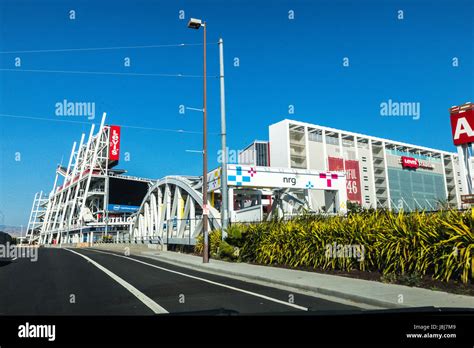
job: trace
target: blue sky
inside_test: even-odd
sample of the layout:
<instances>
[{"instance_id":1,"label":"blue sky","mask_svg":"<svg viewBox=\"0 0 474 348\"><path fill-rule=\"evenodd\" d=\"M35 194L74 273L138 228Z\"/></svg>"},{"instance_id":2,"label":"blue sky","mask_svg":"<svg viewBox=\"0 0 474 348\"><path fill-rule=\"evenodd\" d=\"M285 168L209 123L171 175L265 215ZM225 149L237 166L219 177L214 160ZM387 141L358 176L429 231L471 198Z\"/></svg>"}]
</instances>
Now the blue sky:
<instances>
[{"instance_id":1,"label":"blue sky","mask_svg":"<svg viewBox=\"0 0 474 348\"><path fill-rule=\"evenodd\" d=\"M0 0L0 69L15 69L201 75L202 71L202 46L31 53L3 53L13 51L153 45L202 42L202 32L186 29L188 17L204 18L208 23L208 42L216 43L219 37L224 38L228 135L228 146L237 151L255 139L268 139L268 124L289 118L446 150L454 151L450 133L448 107L474 100L472 1L464 0L434 1L318 1L246 1L189 0L184 1L82 1ZM202 118L199 112L178 113L179 105L202 107L202 78L191 78L89 74L45 73L0 70L0 209L7 225L26 225L35 191L52 189L55 166L62 160L66 165L73 141L78 141L82 132L88 133L90 125L63 121L98 122L102 113L107 111L109 124L202 131ZM130 161L119 164L133 175L157 178L171 174L200 174L202 157L184 150L201 148L201 135L123 128L122 133L122 153L130 152ZM211 76L208 81L208 100L210 169L217 166L217 154L220 144L219 81ZM388 100L421 103L421 117L416 121L409 117L381 117L380 103ZM55 116L55 104L64 100L75 102L93 102L96 106L96 119L91 121L79 116ZM210 44L208 48L208 75L218 75L218 44ZM6 117L1 115L17 115L60 120L57 122ZM124 57L131 57L131 67L124 67ZM15 57L21 58L21 68L14 67ZM460 66L452 67L453 56L458 58ZM70 9L77 13L74 21L69 18ZM349 67L342 66L344 57L349 58ZM289 105L294 105L294 114L288 114ZM403 20L397 18L399 9L403 11ZM288 19L290 9L294 11L294 19ZM240 66L234 66L234 58L239 58ZM21 161L15 161L15 153L20 153ZM185 19L179 19L180 11L184 11Z\"/></svg>"}]
</instances>

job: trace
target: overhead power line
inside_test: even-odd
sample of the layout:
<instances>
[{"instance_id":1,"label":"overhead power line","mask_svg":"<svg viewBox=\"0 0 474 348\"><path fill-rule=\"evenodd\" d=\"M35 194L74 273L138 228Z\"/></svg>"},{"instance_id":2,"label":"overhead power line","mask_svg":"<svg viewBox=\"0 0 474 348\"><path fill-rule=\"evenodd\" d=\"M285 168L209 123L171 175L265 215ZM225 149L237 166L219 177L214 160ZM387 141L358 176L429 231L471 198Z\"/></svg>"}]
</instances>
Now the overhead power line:
<instances>
[{"instance_id":1,"label":"overhead power line","mask_svg":"<svg viewBox=\"0 0 474 348\"><path fill-rule=\"evenodd\" d=\"M47 73L54 73L77 74L107 75L139 76L162 77L172 77L195 78L203 78L203 75L181 74L152 73L132 73L110 72L86 71L80 71L58 70L53 70L31 69L24 69L18 68L14 69L0 68L0 71L21 72ZM215 75L211 75L207 78L216 78L220 76Z\"/></svg>"},{"instance_id":2,"label":"overhead power line","mask_svg":"<svg viewBox=\"0 0 474 348\"><path fill-rule=\"evenodd\" d=\"M0 54L7 54L30 53L40 53L63 52L90 51L107 50L135 49L161 48L172 47L198 46L203 46L203 43L180 43L178 44L168 44L154 45L132 46L126 46L104 47L77 48L52 49L36 50L29 50L7 51L0 51ZM212 42L205 45L211 45L216 44L219 42Z\"/></svg>"},{"instance_id":3,"label":"overhead power line","mask_svg":"<svg viewBox=\"0 0 474 348\"><path fill-rule=\"evenodd\" d=\"M80 121L65 119L45 118L26 115L22 115L2 114L0 112L0 117L12 118L21 119L28 119L40 121L60 122L69 123L82 124L91 125L93 122ZM165 132L169 132L185 134L202 134L202 131L194 131L179 129L156 128L152 127L133 126L129 125L124 125L116 124L121 127L125 128L147 130ZM214 135L219 135L221 134L216 132L214 133L208 133Z\"/></svg>"}]
</instances>

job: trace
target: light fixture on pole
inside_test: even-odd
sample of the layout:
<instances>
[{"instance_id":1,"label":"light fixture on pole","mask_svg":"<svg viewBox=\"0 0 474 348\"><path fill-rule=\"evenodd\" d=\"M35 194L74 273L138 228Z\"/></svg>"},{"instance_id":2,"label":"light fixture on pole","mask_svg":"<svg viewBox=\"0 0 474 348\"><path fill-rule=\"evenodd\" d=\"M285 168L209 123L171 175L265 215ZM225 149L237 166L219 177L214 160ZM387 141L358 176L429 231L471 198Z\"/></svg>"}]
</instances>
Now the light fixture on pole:
<instances>
[{"instance_id":1,"label":"light fixture on pole","mask_svg":"<svg viewBox=\"0 0 474 348\"><path fill-rule=\"evenodd\" d=\"M209 209L207 201L207 105L206 62L206 23L199 19L191 18L188 23L188 28L195 29L203 28L203 164L202 187L202 201L203 199L202 207L203 213L202 217L203 235L203 263L209 263L209 249L208 226L208 219Z\"/></svg>"},{"instance_id":2,"label":"light fixture on pole","mask_svg":"<svg viewBox=\"0 0 474 348\"><path fill-rule=\"evenodd\" d=\"M205 26L201 19L199 19L191 18L188 23L188 28L194 29L198 29L202 26Z\"/></svg>"}]
</instances>

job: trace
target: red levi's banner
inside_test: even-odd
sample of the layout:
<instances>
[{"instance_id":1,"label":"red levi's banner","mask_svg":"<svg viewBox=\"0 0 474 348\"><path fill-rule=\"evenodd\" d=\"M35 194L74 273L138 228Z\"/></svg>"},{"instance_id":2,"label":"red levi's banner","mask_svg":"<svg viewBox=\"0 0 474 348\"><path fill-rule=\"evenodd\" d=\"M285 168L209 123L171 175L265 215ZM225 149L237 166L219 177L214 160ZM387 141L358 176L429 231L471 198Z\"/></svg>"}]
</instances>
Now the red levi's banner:
<instances>
[{"instance_id":1,"label":"red levi's banner","mask_svg":"<svg viewBox=\"0 0 474 348\"><path fill-rule=\"evenodd\" d=\"M343 160L342 158L328 157L328 163L330 171L344 171L344 167L345 165L346 179L346 185L348 200L353 202L357 202L358 204L362 204L362 197L360 187L360 178L359 161L353 160Z\"/></svg>"},{"instance_id":2,"label":"red levi's banner","mask_svg":"<svg viewBox=\"0 0 474 348\"><path fill-rule=\"evenodd\" d=\"M110 126L109 141L109 160L119 160L120 140L120 126Z\"/></svg>"},{"instance_id":3,"label":"red levi's banner","mask_svg":"<svg viewBox=\"0 0 474 348\"><path fill-rule=\"evenodd\" d=\"M402 167L414 168L418 168L419 166L418 160L414 158L410 157L402 156L401 159Z\"/></svg>"}]
</instances>

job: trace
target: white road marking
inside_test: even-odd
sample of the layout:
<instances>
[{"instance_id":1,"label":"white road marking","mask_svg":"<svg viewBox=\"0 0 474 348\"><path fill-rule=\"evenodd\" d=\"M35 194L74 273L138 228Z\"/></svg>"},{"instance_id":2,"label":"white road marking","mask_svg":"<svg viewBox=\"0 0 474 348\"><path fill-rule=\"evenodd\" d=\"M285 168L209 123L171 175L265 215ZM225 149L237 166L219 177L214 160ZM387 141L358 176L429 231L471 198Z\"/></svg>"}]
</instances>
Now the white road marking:
<instances>
[{"instance_id":1,"label":"white road marking","mask_svg":"<svg viewBox=\"0 0 474 348\"><path fill-rule=\"evenodd\" d=\"M95 252L102 253L124 258L165 271L176 274L186 277L198 280L211 284L226 288L261 298L284 305L308 312L308 308L306 307L294 304L280 300L264 295L253 292L221 283L213 281L203 278L172 270L139 260L129 257L108 252L101 251L93 249L87 249Z\"/></svg>"},{"instance_id":2,"label":"white road marking","mask_svg":"<svg viewBox=\"0 0 474 348\"><path fill-rule=\"evenodd\" d=\"M132 285L112 272L95 261L84 255L75 251L65 248L67 250L82 257L105 273L125 288L155 313L161 314L164 313L168 313L168 311L162 307L157 303L136 288Z\"/></svg>"}]
</instances>

